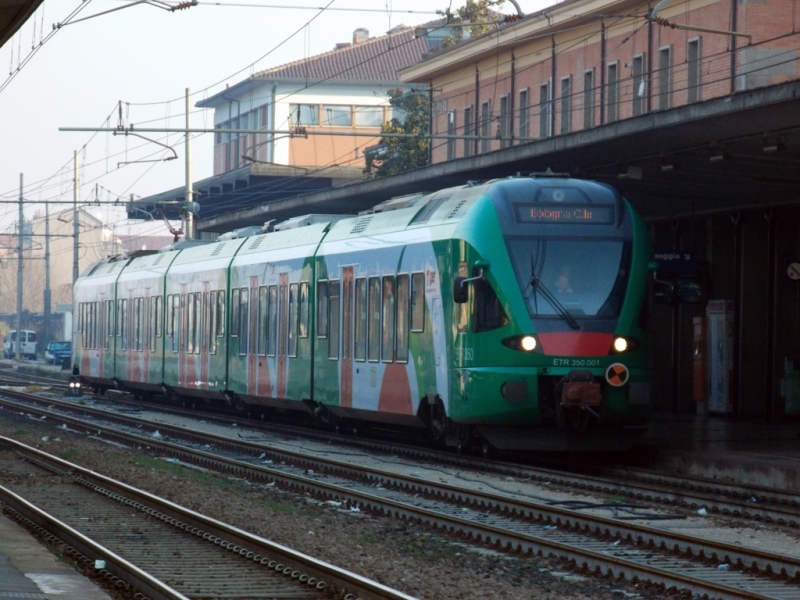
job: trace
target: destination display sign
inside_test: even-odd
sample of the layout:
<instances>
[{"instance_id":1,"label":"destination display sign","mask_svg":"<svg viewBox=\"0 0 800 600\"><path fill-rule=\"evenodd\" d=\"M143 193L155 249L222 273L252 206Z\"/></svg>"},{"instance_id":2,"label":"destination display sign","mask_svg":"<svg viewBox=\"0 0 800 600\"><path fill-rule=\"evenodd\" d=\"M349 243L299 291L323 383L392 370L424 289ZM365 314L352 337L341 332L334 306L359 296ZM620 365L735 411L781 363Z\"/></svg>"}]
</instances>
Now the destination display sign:
<instances>
[{"instance_id":1,"label":"destination display sign","mask_svg":"<svg viewBox=\"0 0 800 600\"><path fill-rule=\"evenodd\" d=\"M574 223L609 224L613 222L613 207L608 205L597 206L582 204L515 204L517 221L521 223Z\"/></svg>"}]
</instances>

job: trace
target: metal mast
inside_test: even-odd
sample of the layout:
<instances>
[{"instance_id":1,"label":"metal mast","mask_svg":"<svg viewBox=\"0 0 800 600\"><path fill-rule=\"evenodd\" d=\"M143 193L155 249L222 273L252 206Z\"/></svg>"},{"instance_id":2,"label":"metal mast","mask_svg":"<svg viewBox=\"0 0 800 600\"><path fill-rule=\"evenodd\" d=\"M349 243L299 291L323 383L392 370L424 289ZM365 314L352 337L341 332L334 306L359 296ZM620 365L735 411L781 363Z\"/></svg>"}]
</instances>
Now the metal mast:
<instances>
[{"instance_id":1,"label":"metal mast","mask_svg":"<svg viewBox=\"0 0 800 600\"><path fill-rule=\"evenodd\" d=\"M195 232L194 215L192 211L193 205L192 168L190 121L191 123L190 100L190 88L186 88L185 106L186 112L186 133L185 144L186 166L186 192L185 201L186 215L185 240L195 239Z\"/></svg>"},{"instance_id":2,"label":"metal mast","mask_svg":"<svg viewBox=\"0 0 800 600\"><path fill-rule=\"evenodd\" d=\"M78 150L74 151L74 196L73 219L73 289L79 275L79 217L78 213L79 193L78 166Z\"/></svg>"},{"instance_id":3,"label":"metal mast","mask_svg":"<svg viewBox=\"0 0 800 600\"><path fill-rule=\"evenodd\" d=\"M16 354L15 358L19 361L21 359L22 317L22 305L23 293L22 289L23 279L23 222L24 218L23 211L23 175L21 172L20 177L19 200L18 244L18 263L17 286L17 314L16 337Z\"/></svg>"}]
</instances>

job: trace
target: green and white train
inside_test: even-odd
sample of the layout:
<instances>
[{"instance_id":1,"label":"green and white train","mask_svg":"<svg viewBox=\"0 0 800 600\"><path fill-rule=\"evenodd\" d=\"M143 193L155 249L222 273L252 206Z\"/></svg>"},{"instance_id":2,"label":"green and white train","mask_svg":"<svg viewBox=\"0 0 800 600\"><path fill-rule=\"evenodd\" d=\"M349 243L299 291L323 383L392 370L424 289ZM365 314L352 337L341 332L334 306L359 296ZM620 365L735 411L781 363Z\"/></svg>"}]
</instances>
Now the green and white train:
<instances>
[{"instance_id":1,"label":"green and white train","mask_svg":"<svg viewBox=\"0 0 800 600\"><path fill-rule=\"evenodd\" d=\"M541 176L511 178L393 199L359 215L309 215L280 223L266 233L221 236L216 242L175 244L162 250L108 258L84 272L75 286L73 361L84 383L100 391L113 387L148 396L160 394L187 402L223 403L256 412L299 411L333 425L349 427L378 424L425 428L434 438L460 447L571 450L613 449L628 446L646 429L651 406L651 375L646 334L641 325L653 250L646 227L627 201L608 185L563 177Z\"/></svg>"}]
</instances>

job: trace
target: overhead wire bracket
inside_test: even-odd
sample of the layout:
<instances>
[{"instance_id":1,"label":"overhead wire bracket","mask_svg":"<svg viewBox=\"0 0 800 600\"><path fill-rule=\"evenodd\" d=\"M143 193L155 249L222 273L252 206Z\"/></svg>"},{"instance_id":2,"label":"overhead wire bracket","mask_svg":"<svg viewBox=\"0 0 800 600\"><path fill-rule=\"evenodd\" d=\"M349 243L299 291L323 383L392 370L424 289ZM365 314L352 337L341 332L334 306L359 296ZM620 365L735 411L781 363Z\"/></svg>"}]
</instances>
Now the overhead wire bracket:
<instances>
[{"instance_id":1,"label":"overhead wire bracket","mask_svg":"<svg viewBox=\"0 0 800 600\"><path fill-rule=\"evenodd\" d=\"M97 13L83 18L61 23L57 23L53 25L53 29L59 29L67 25L75 24L80 22L142 4L149 5L171 12L187 9L198 4L198 0L189 0L175 4L171 4L162 0L135 0L129 4Z\"/></svg>"}]
</instances>

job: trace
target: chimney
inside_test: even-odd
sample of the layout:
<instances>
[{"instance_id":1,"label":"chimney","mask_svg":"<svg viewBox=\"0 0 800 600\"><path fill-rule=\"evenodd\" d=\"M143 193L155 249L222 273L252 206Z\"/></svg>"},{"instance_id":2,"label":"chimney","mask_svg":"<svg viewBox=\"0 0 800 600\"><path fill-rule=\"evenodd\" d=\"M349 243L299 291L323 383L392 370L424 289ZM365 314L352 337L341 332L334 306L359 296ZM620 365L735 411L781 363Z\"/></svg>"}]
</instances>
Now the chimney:
<instances>
[{"instance_id":1,"label":"chimney","mask_svg":"<svg viewBox=\"0 0 800 600\"><path fill-rule=\"evenodd\" d=\"M368 40L369 38L369 33L368 29L364 28L359 28L354 31L353 36L353 45L358 44Z\"/></svg>"}]
</instances>

